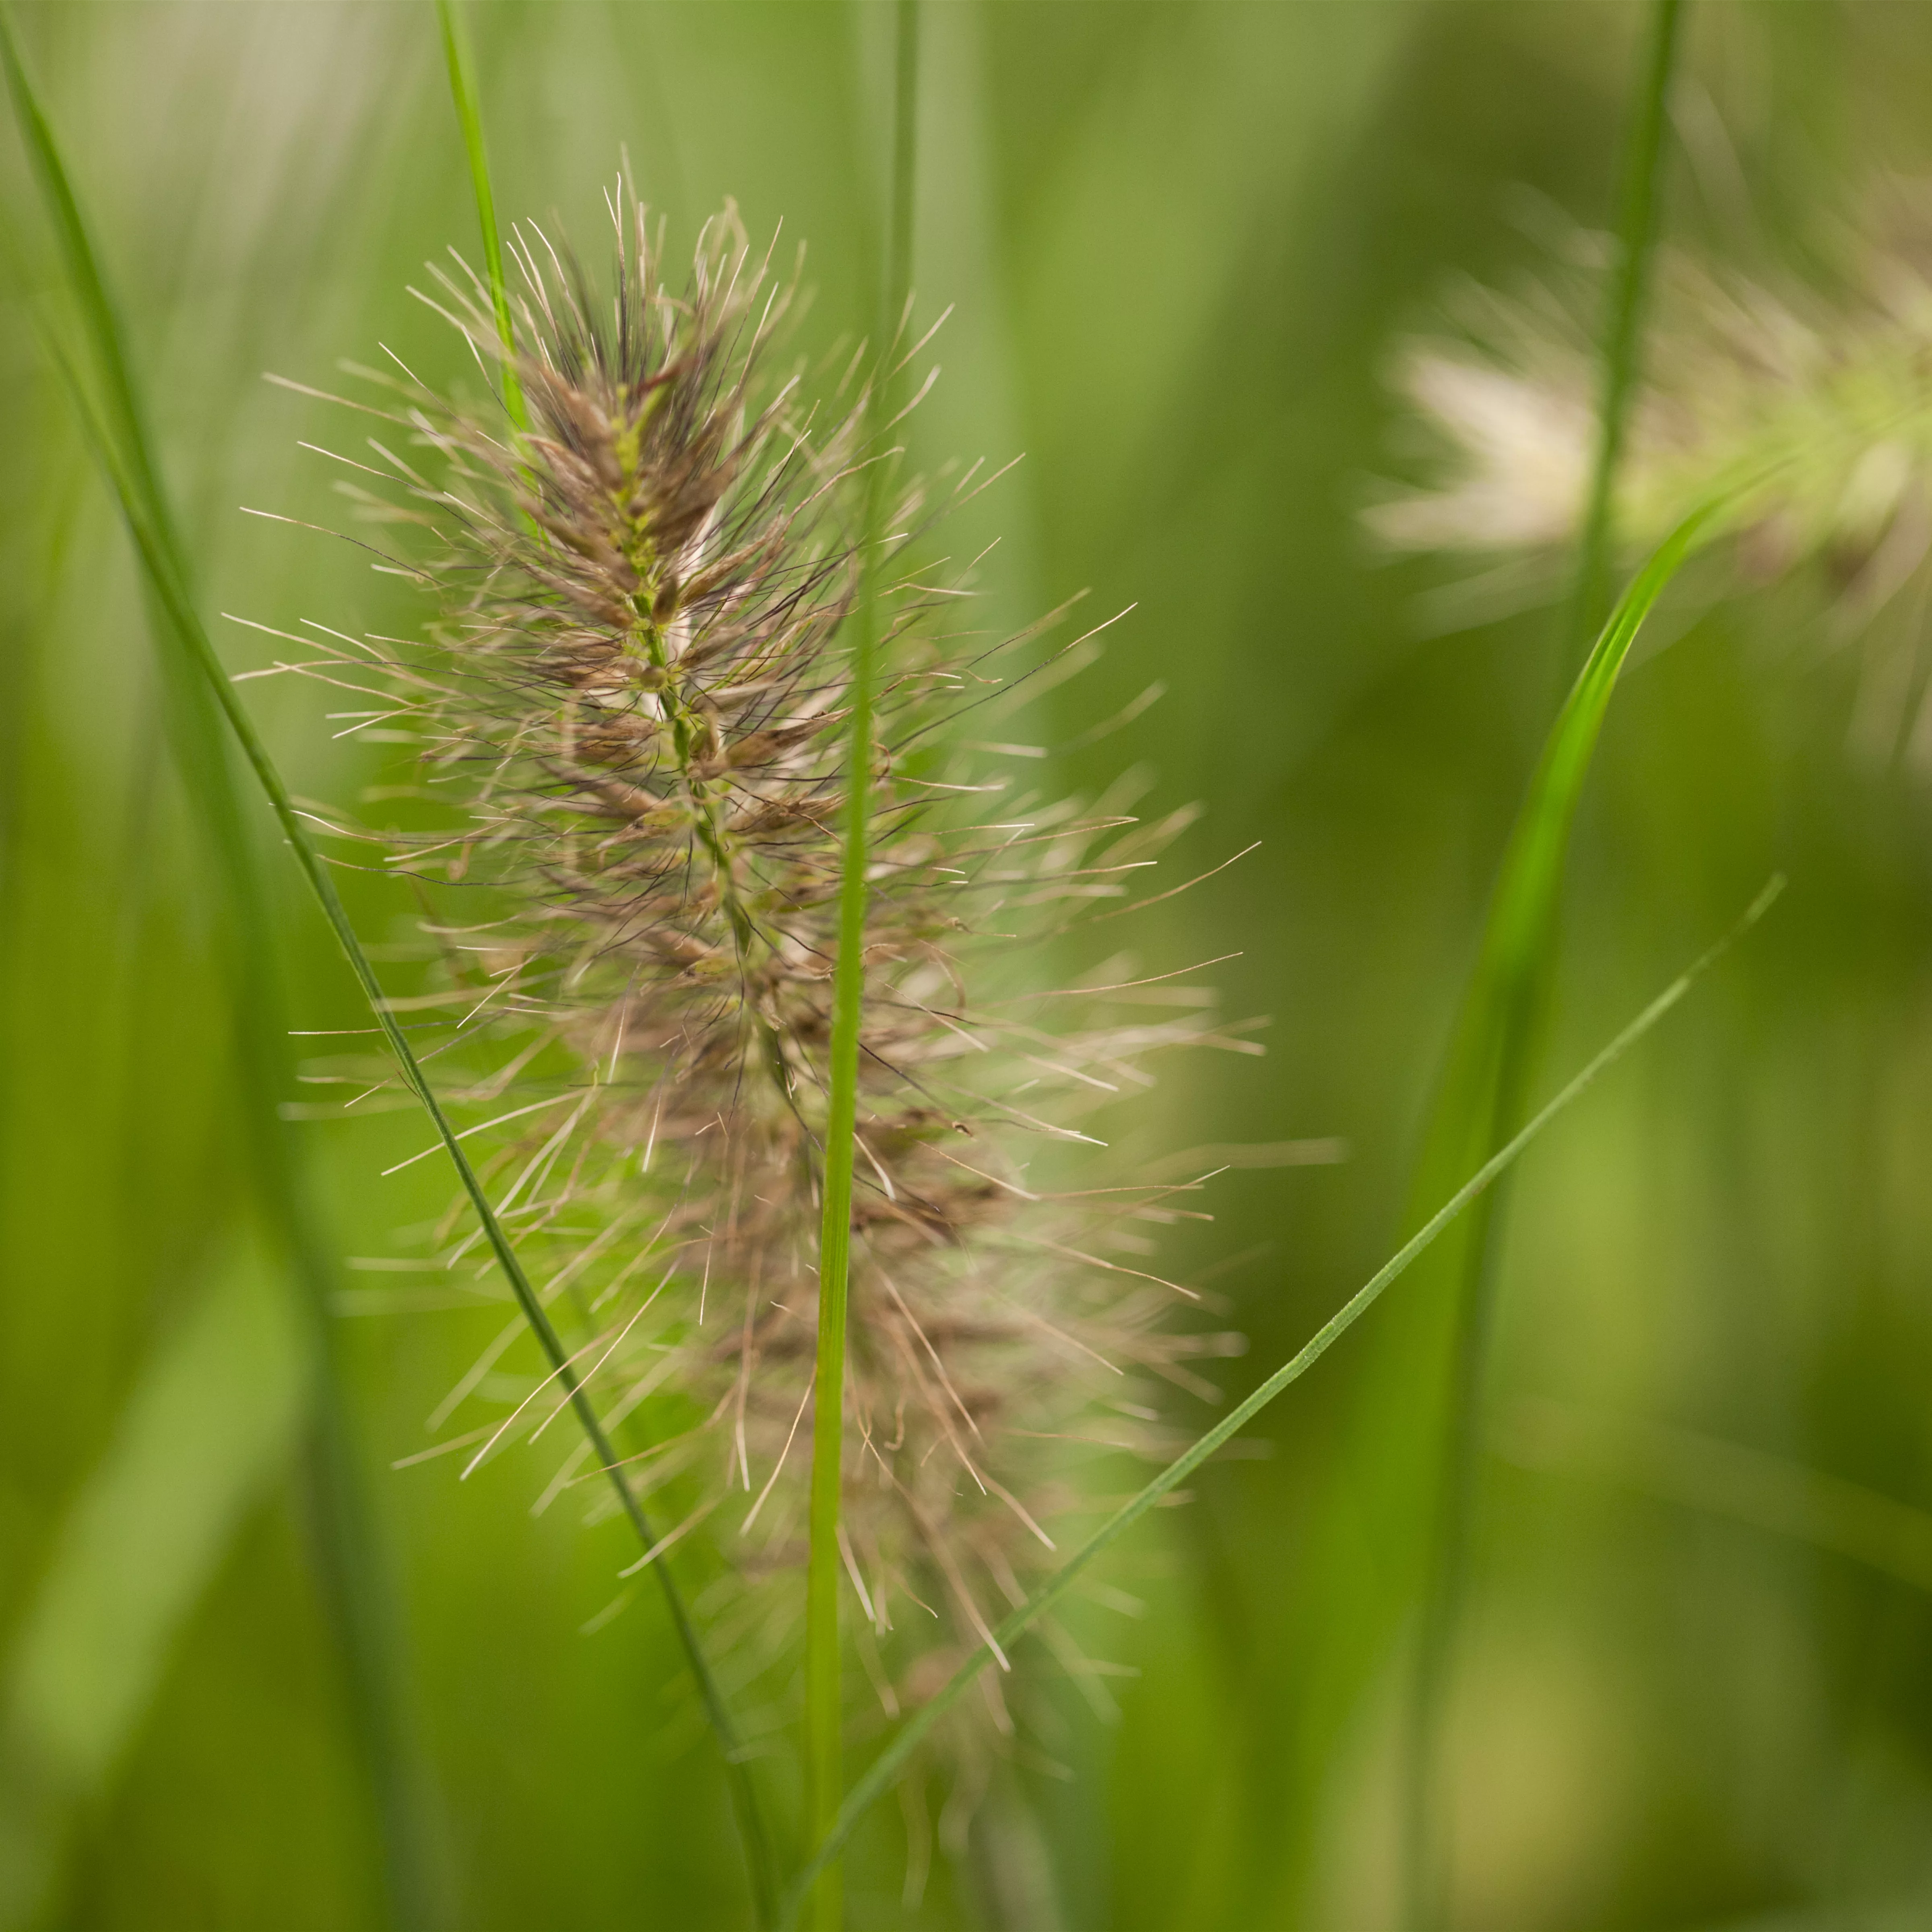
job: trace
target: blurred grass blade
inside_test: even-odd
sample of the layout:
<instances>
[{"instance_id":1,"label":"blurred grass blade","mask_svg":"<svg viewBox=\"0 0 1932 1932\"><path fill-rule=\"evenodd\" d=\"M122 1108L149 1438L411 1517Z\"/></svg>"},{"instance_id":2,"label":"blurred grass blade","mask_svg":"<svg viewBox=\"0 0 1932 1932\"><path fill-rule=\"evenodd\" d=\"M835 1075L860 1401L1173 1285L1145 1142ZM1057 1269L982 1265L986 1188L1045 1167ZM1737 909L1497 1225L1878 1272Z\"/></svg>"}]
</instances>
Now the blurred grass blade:
<instances>
[{"instance_id":1,"label":"blurred grass blade","mask_svg":"<svg viewBox=\"0 0 1932 1932\"><path fill-rule=\"evenodd\" d=\"M1492 1446L1520 1466L1606 1480L1702 1514L1725 1518L1834 1552L1932 1595L1932 1514L1867 1487L1714 1436L1648 1420L1540 1401L1522 1404Z\"/></svg>"},{"instance_id":2,"label":"blurred grass blade","mask_svg":"<svg viewBox=\"0 0 1932 1932\"><path fill-rule=\"evenodd\" d=\"M466 39L455 0L435 0L453 101L464 138L477 208L490 300L504 355L501 376L503 404L512 422L519 430L528 430L527 413L515 365L515 333L507 296L500 240L484 140Z\"/></svg>"},{"instance_id":3,"label":"blurred grass blade","mask_svg":"<svg viewBox=\"0 0 1932 1932\"><path fill-rule=\"evenodd\" d=\"M392 1916L403 1927L429 1925L437 1916L419 1771L397 1656L400 1623L356 1470L328 1300L336 1284L332 1246L318 1225L291 1132L278 1111L289 1083L286 1030L255 856L212 700L182 653L161 652L169 740L184 793L211 852L220 892L220 946L229 992L237 1071L252 1130L246 1136L254 1184L293 1276L311 1357L302 1466L309 1522L328 1613L343 1658L352 1724L377 1817ZM183 584L187 574L119 323L51 128L22 62L8 14L0 8L0 60L91 348L109 436L122 453L123 494L142 511ZM80 394L80 374L70 356L61 364ZM171 634L165 612L154 628L158 640Z\"/></svg>"},{"instance_id":4,"label":"blurred grass blade","mask_svg":"<svg viewBox=\"0 0 1932 1932\"><path fill-rule=\"evenodd\" d=\"M260 735L227 677L190 598L184 563L160 487L117 320L51 132L20 65L4 10L0 10L0 48L61 239L82 315L98 347L109 400L105 412L56 331L44 332L47 346L68 382L89 440L116 493L148 582L171 636L232 730L352 970L409 1088L430 1116L528 1324L533 1329L643 1548L652 1549L656 1539L550 1318L529 1281L385 998L326 869ZM776 1892L756 1798L722 1699L668 1568L660 1560L655 1568L678 1636L724 1754L735 1808L745 1833L754 1894L762 1902ZM317 1308L320 1325L328 1334L326 1309Z\"/></svg>"},{"instance_id":5,"label":"blurred grass blade","mask_svg":"<svg viewBox=\"0 0 1932 1932\"><path fill-rule=\"evenodd\" d=\"M120 1415L114 1438L70 1506L13 1643L0 1699L0 1929L38 1924L58 1902L58 1865L71 1814L101 1799L158 1687L176 1640L246 1516L284 1463L298 1438L312 1371L309 1343L289 1298L272 1291L266 1256L249 1246L214 1270L184 1318L156 1348Z\"/></svg>"},{"instance_id":6,"label":"blurred grass blade","mask_svg":"<svg viewBox=\"0 0 1932 1932\"><path fill-rule=\"evenodd\" d=\"M1732 928L1645 1008L1471 1176L1298 1353L1122 1507L1056 1571L1050 1582L996 1628L994 1640L1004 1652L1058 1601L1094 1560L1304 1374L1515 1161L1545 1129L1678 1004L1699 979L1767 911L1784 889L1784 879L1774 877ZM983 1645L966 1660L938 1694L902 1727L853 1790L789 1895L781 1927L792 1926L814 1875L837 1856L866 1810L889 1790L922 1739L988 1662L993 1650Z\"/></svg>"},{"instance_id":7,"label":"blurred grass blade","mask_svg":"<svg viewBox=\"0 0 1932 1932\"><path fill-rule=\"evenodd\" d=\"M1608 700L1638 627L1716 506L1694 512L1640 573L1606 624L1555 725L1511 837L1436 1110L1417 1198L1424 1203L1503 1142L1520 1121L1556 949L1556 915L1571 825ZM1407 1922L1412 1932L1431 1932L1448 1918L1447 1852L1437 1804L1437 1762L1461 1616L1480 1430L1479 1417L1493 1300L1494 1247L1507 1190L1498 1190L1470 1216L1438 1265L1455 1271L1453 1353L1439 1495L1426 1574L1410 1710L1402 1838ZM1613 501L1636 379L1642 320L1658 236L1657 184L1682 17L1682 0L1654 0L1650 51L1626 149L1616 274L1604 349L1598 446L1570 622L1579 639L1595 625L1609 576Z\"/></svg>"},{"instance_id":8,"label":"blurred grass blade","mask_svg":"<svg viewBox=\"0 0 1932 1932\"><path fill-rule=\"evenodd\" d=\"M1658 187L1667 122L1670 90L1681 40L1684 0L1654 0L1644 78L1626 145L1617 226L1618 255L1605 335L1598 424L1598 446L1585 514L1566 638L1566 649L1576 653L1600 621L1610 580L1615 491L1639 372L1639 354L1658 239Z\"/></svg>"},{"instance_id":9,"label":"blurred grass blade","mask_svg":"<svg viewBox=\"0 0 1932 1932\"><path fill-rule=\"evenodd\" d=\"M809 1511L806 1671L805 1748L808 1843L823 1840L837 1814L842 1781L843 1696L838 1610L842 1579L838 1540L842 1496L844 1376L867 896L866 878L876 660L881 634L882 556L890 463L876 442L894 421L898 337L909 298L916 154L919 11L917 0L898 0L892 165L878 334L880 370L868 402L874 446L868 471L850 691L850 717L824 1160ZM839 1870L827 1861L820 1866L813 1906L816 1932L838 1932L843 1916Z\"/></svg>"}]
</instances>

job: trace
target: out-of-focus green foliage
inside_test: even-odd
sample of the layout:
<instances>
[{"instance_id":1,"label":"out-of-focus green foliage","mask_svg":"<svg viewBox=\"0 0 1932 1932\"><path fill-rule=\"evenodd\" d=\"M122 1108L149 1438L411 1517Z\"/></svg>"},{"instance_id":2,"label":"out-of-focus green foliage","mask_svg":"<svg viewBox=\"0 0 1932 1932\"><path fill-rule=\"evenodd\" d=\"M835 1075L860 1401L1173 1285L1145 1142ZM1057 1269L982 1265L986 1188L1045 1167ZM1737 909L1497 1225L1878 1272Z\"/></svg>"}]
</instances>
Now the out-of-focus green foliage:
<instances>
[{"instance_id":1,"label":"out-of-focus green foliage","mask_svg":"<svg viewBox=\"0 0 1932 1932\"><path fill-rule=\"evenodd\" d=\"M1138 602L1084 675L1043 703L1041 742L1067 744L1160 680L1162 702L1052 763L1063 783L1096 788L1139 760L1154 802L1208 806L1173 875L1260 840L1240 866L1172 904L1148 970L1240 950L1221 973L1235 1012L1274 1015L1269 1058L1176 1068L1126 1156L1336 1136L1341 1165L1237 1172L1191 1239L1253 1345L1230 1388L1284 1360L1394 1246L1420 1125L1504 838L1559 694L1555 610L1432 632L1427 592L1459 567L1378 560L1355 512L1404 460L1384 378L1396 342L1460 271L1503 284L1535 268L1553 208L1606 219L1641 10L1572 4L935 4L928 10L916 275L924 312L957 304L916 420L921 458L1027 462L960 518L952 548L992 555L985 621L1010 626L1082 586ZM1911 1560L1874 1553L1932 1504L1932 823L1910 758L1878 760L1850 728L1865 674L1856 640L1828 650L1828 586L1683 601L1627 673L1586 795L1568 902L1551 1064L1566 1069L1733 917L1774 866L1792 889L1776 916L1528 1161L1514 1199L1474 1592L1450 1748L1460 1912L1469 1927L1540 1929L1838 1922L1932 1910L1932 1615ZM169 771L139 588L16 285L0 306L0 1638L14 1749L22 1712L85 1743L85 1766L12 1813L63 1863L59 1924L92 1928L374 1924L374 1852L285 1450L265 1404L284 1357L194 1433L164 1426L197 1336L256 1253L206 879ZM338 526L331 470L298 439L354 452L352 418L264 386L263 369L329 388L340 356L457 370L454 347L404 288L476 220L433 12L422 5L28 5L18 11L124 304L210 607L281 628L394 630L412 606L347 545L236 514L238 504ZM1139 1673L1110 1681L1118 1722L1069 1688L916 1911L890 1806L848 1864L851 1923L1098 1928L1374 1928L1388 1924L1401 1662L1360 1642L1366 1605L1408 1558L1314 1527L1412 1442L1363 1438L1365 1377L1426 1374L1403 1342L1426 1311L1392 1292L1262 1426L1272 1454L1216 1465L1110 1574L1111 1600L1078 1614L1093 1653ZM541 1480L527 1460L389 1468L503 1319L494 1305L428 1312L422 1277L364 1267L344 1304L359 1441L404 1581L457 1924L730 1927L746 1913L723 1784L649 1595L592 1634L614 1596L622 1526L578 1526L570 1498L529 1514ZM620 148L688 235L727 193L754 230L808 239L815 346L868 319L872 215L885 165L886 9L742 4L481 4L468 10L505 217L595 235ZM1928 170L1932 28L1922 9L1712 0L1693 10L1664 204L1665 230L1752 269L1828 278L1852 191L1879 170ZM413 1115L317 1121L307 1129L349 1252L392 1264L446 1190ZM263 830L296 1024L318 1032L368 1024L297 881ZM332 741L313 687L244 686L298 792L352 800L380 754ZM414 904L390 881L343 875L360 928L379 948L410 934ZM0 144L0 177L26 274L46 270L17 144ZM279 647L235 627L219 638L238 670ZM118 1675L64 1672L98 1641Z\"/></svg>"}]
</instances>

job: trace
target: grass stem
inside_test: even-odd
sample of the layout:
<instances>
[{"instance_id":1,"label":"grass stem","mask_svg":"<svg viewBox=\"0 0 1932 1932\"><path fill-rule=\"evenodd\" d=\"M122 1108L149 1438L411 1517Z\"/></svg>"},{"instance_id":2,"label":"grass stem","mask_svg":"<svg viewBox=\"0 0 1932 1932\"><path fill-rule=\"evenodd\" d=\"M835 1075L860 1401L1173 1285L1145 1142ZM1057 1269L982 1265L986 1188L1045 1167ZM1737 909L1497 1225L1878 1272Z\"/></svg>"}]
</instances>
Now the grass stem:
<instances>
[{"instance_id":1,"label":"grass stem","mask_svg":"<svg viewBox=\"0 0 1932 1932\"><path fill-rule=\"evenodd\" d=\"M860 1042L863 997L873 708L880 637L884 517L892 466L876 446L867 473L859 602L855 616L850 694L850 719L824 1175L809 1515L804 1736L808 1842L822 1842L838 1814L842 1780L842 1676L839 1626L844 1387ZM894 367L910 287L916 144L918 0L898 0L896 17L892 162L878 335L880 365L870 400L874 443L893 419ZM838 1932L843 1918L841 1874L835 1861L820 1864L812 1900L815 1932Z\"/></svg>"},{"instance_id":2,"label":"grass stem","mask_svg":"<svg viewBox=\"0 0 1932 1932\"><path fill-rule=\"evenodd\" d=\"M1431 1128L1419 1198L1433 1198L1441 1184L1505 1142L1522 1119L1556 958L1558 899L1576 805L1608 699L1642 616L1628 594L1598 640L1560 715L1522 807L1491 904L1479 962L1466 996ZM1409 1932L1440 1932L1450 1916L1447 1832L1440 1803L1439 1761L1467 1583L1498 1247L1507 1208L1507 1189L1496 1189L1476 1207L1441 1262L1454 1298L1454 1327L1443 1454L1426 1569L1412 1690L1402 1817L1405 1893ZM1597 626L1610 579L1613 500L1635 387L1643 314L1658 237L1657 190L1670 82L1679 43L1683 0L1654 0L1650 47L1626 148L1618 224L1618 256L1604 341L1598 444L1563 651L1570 661ZM1632 591L1651 579L1652 599L1710 512L1692 517L1645 568Z\"/></svg>"},{"instance_id":3,"label":"grass stem","mask_svg":"<svg viewBox=\"0 0 1932 1932\"><path fill-rule=\"evenodd\" d=\"M1615 491L1640 371L1640 354L1658 231L1658 188L1671 83L1681 38L1684 0L1654 0L1644 76L1625 148L1617 225L1618 254L1604 334L1595 458L1580 538L1567 632L1570 662L1579 658L1609 605Z\"/></svg>"}]
</instances>

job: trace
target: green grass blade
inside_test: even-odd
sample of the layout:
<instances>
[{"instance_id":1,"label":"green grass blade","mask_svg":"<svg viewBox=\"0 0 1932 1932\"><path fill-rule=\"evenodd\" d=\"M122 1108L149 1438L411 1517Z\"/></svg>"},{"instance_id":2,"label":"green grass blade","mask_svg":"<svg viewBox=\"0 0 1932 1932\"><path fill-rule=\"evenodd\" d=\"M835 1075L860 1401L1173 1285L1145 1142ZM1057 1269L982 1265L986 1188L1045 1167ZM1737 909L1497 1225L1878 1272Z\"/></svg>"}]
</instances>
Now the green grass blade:
<instances>
[{"instance_id":1,"label":"green grass blade","mask_svg":"<svg viewBox=\"0 0 1932 1932\"><path fill-rule=\"evenodd\" d=\"M68 382L94 453L115 491L150 590L177 645L232 733L370 1006L406 1084L429 1115L528 1324L535 1333L643 1548L653 1548L656 1538L563 1346L393 1013L278 770L223 668L193 602L130 381L118 322L50 130L21 67L4 14L0 13L0 42L38 171L43 177L89 333L100 340L110 402L105 418L87 382L55 332L46 332L47 345ZM682 1650L722 1750L762 1916L774 1892L770 1846L736 1732L674 1580L662 1558L654 1565Z\"/></svg>"},{"instance_id":2,"label":"green grass blade","mask_svg":"<svg viewBox=\"0 0 1932 1932\"><path fill-rule=\"evenodd\" d=\"M169 736L184 790L214 860L238 1075L256 1130L248 1136L255 1186L296 1280L312 1360L302 1465L326 1604L344 1659L352 1718L380 1823L392 1912L399 1924L427 1925L437 1917L426 1825L398 1654L400 1622L356 1469L328 1299L337 1285L333 1247L320 1227L291 1135L277 1110L289 1084L285 1024L253 848L210 699L179 656L162 654ZM9 15L0 9L0 62L93 354L105 424L94 424L122 452L122 490L142 512L183 583L187 574L119 322L50 124L22 62ZM63 352L61 366L80 395L80 371Z\"/></svg>"},{"instance_id":3,"label":"green grass blade","mask_svg":"<svg viewBox=\"0 0 1932 1932\"><path fill-rule=\"evenodd\" d=\"M507 413L520 432L529 429L527 413L515 367L515 338L503 271L502 250L486 148L466 40L455 0L435 0L453 101L464 138L478 211L490 296L504 354L501 376L502 398Z\"/></svg>"},{"instance_id":4,"label":"green grass blade","mask_svg":"<svg viewBox=\"0 0 1932 1932\"><path fill-rule=\"evenodd\" d=\"M850 702L851 709L824 1160L809 1512L805 1708L806 1811L810 1842L822 1840L837 1814L842 1780L842 1685L838 1604L842 1582L838 1540L842 1483L843 1395L865 932L874 698L880 632L881 550L890 465L876 448L868 476L862 544L862 580L854 627ZM916 140L918 0L900 0L897 10L892 174L879 331L881 368L870 405L875 435L892 422L896 337L909 296ZM817 1932L837 1932L843 1916L840 1876L836 1862L821 1861L812 1904Z\"/></svg>"},{"instance_id":5,"label":"green grass blade","mask_svg":"<svg viewBox=\"0 0 1932 1932\"><path fill-rule=\"evenodd\" d=\"M152 446L124 353L124 338L117 309L107 291L52 130L21 58L9 8L0 8L0 62L4 62L9 92L32 167L55 230L78 308L91 325L109 413L145 500L159 508L166 501L149 458Z\"/></svg>"},{"instance_id":6,"label":"green grass blade","mask_svg":"<svg viewBox=\"0 0 1932 1932\"><path fill-rule=\"evenodd\" d=\"M1618 223L1619 253L1605 339L1597 450L1581 537L1568 632L1575 652L1600 622L1610 580L1614 494L1639 371L1639 355L1658 236L1658 188L1667 118L1669 90L1681 40L1684 0L1655 0L1648 61L1627 143Z\"/></svg>"},{"instance_id":7,"label":"green grass blade","mask_svg":"<svg viewBox=\"0 0 1932 1932\"><path fill-rule=\"evenodd\" d=\"M1058 1570L1049 1582L997 1627L994 1640L1004 1652L1057 1603L1092 1562L1304 1375L1519 1157L1548 1126L1679 1004L1698 980L1767 911L1784 888L1784 880L1774 877L1731 929L1650 1003L1468 1178L1299 1352L1120 1508ZM787 1900L781 1930L794 1924L814 1874L838 1854L866 1810L890 1789L920 1743L992 1658L992 1648L982 1646L963 1664L947 1684L904 1725L857 1782Z\"/></svg>"}]
</instances>

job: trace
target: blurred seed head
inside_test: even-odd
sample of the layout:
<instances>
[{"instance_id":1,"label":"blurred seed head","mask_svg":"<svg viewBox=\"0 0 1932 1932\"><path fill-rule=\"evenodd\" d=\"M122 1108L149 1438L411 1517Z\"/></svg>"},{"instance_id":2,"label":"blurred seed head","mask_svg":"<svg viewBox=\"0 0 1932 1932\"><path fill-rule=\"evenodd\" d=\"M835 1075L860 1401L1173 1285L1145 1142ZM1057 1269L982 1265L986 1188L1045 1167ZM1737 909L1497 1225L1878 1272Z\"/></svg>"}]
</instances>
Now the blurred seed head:
<instances>
[{"instance_id":1,"label":"blurred seed head","mask_svg":"<svg viewBox=\"0 0 1932 1932\"><path fill-rule=\"evenodd\" d=\"M1615 506L1617 536L1631 559L1648 550L1690 511L1724 490L1738 491L1721 520L1738 565L1759 581L1820 565L1846 610L1870 613L1924 563L1932 534L1927 497L1932 464L1932 230L1924 194L1893 184L1865 215L1846 289L1834 295L1754 279L1679 250L1664 250ZM1436 479L1426 488L1389 491L1365 513L1369 528L1390 548L1508 556L1568 544L1580 524L1595 453L1601 270L1567 267L1513 296L1466 284L1448 304L1455 334L1407 344L1396 359L1393 383L1432 441Z\"/></svg>"}]
</instances>

